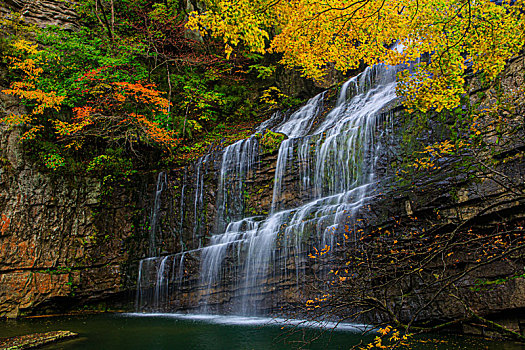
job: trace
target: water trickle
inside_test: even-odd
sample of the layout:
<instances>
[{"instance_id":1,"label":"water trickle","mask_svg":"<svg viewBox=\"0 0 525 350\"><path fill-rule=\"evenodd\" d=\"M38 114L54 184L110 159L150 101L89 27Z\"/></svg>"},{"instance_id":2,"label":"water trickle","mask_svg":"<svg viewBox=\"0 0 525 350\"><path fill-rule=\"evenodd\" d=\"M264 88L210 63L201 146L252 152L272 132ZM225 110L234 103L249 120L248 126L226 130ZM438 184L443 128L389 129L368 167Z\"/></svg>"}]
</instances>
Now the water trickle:
<instances>
[{"instance_id":1,"label":"water trickle","mask_svg":"<svg viewBox=\"0 0 525 350\"><path fill-rule=\"evenodd\" d=\"M317 117L321 109L325 93L323 92L310 99L305 106L301 107L298 111L294 112L286 121L277 127L274 131L286 134L290 138L294 138L306 135L310 130L316 117Z\"/></svg>"},{"instance_id":2,"label":"water trickle","mask_svg":"<svg viewBox=\"0 0 525 350\"><path fill-rule=\"evenodd\" d=\"M253 175L254 167L257 163L259 154L259 147L257 138L253 136L252 137L241 140L227 147L223 152L219 181L217 200L217 214L216 233L224 232L229 222L242 219L244 212L244 193L246 180Z\"/></svg>"},{"instance_id":3,"label":"water trickle","mask_svg":"<svg viewBox=\"0 0 525 350\"><path fill-rule=\"evenodd\" d=\"M288 163L292 156L294 143L292 139L287 139L282 142L279 151L276 166L275 174L271 209L271 213L277 212L276 211L281 208L280 204L282 193L284 178L284 176L286 173Z\"/></svg>"},{"instance_id":4,"label":"water trickle","mask_svg":"<svg viewBox=\"0 0 525 350\"><path fill-rule=\"evenodd\" d=\"M256 128L256 132L254 133L261 133L268 129L273 129L278 125L284 122L285 116L281 111L277 111L267 120L263 122Z\"/></svg>"},{"instance_id":5,"label":"water trickle","mask_svg":"<svg viewBox=\"0 0 525 350\"><path fill-rule=\"evenodd\" d=\"M192 240L193 246L201 247L202 241L202 237L206 219L204 216L204 194L205 190L204 185L204 178L206 175L207 164L211 155L207 155L199 158L197 162L195 167L196 179L195 183L194 204L194 220Z\"/></svg>"},{"instance_id":6,"label":"water trickle","mask_svg":"<svg viewBox=\"0 0 525 350\"><path fill-rule=\"evenodd\" d=\"M184 264L185 252L183 252L180 256L178 272L178 274L172 276L172 280L178 280L178 288L180 289L181 285L182 287L182 282L184 275ZM173 267L173 273L175 273L175 267ZM174 261L175 263L175 258Z\"/></svg>"},{"instance_id":7,"label":"water trickle","mask_svg":"<svg viewBox=\"0 0 525 350\"><path fill-rule=\"evenodd\" d=\"M180 219L179 224L179 232L180 246L184 248L185 246L183 238L184 222L185 212L184 208L185 200L185 196L187 177L187 168L184 168L183 183L181 191L181 196L179 210L179 215Z\"/></svg>"},{"instance_id":8,"label":"water trickle","mask_svg":"<svg viewBox=\"0 0 525 350\"><path fill-rule=\"evenodd\" d=\"M156 190L154 202L151 213L150 218L149 225L149 256L154 256L158 253L156 244L157 238L158 217L161 205L161 196L163 192L167 186L167 177L165 172L161 172L158 174L157 181Z\"/></svg>"},{"instance_id":9,"label":"water trickle","mask_svg":"<svg viewBox=\"0 0 525 350\"><path fill-rule=\"evenodd\" d=\"M179 294L179 293L185 273L184 268L184 261L186 253L178 253L178 254L142 259L139 264L139 269L137 283L137 291L135 307L137 311L159 312L164 311L169 311L173 309L172 304Z\"/></svg>"}]
</instances>

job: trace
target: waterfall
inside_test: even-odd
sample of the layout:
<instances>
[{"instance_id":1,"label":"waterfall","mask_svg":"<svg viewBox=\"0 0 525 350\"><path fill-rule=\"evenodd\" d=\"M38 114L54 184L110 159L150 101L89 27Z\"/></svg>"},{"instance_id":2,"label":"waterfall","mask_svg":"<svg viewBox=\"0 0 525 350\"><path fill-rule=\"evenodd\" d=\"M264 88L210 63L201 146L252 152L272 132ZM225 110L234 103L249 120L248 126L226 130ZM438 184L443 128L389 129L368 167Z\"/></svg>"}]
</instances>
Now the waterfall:
<instances>
[{"instance_id":1,"label":"waterfall","mask_svg":"<svg viewBox=\"0 0 525 350\"><path fill-rule=\"evenodd\" d=\"M204 178L206 174L206 166L209 159L209 155L199 158L195 167L196 176L195 187L193 211L194 215L194 220L192 240L193 246L201 246L202 242L202 232L204 224L204 217L203 198L205 190L204 185Z\"/></svg>"},{"instance_id":2,"label":"waterfall","mask_svg":"<svg viewBox=\"0 0 525 350\"><path fill-rule=\"evenodd\" d=\"M137 283L137 292L135 306L137 310L158 312L171 310L171 296L177 296L181 285L181 280L184 275L184 260L186 253L178 253L178 254L142 259L139 264L139 273Z\"/></svg>"},{"instance_id":3,"label":"waterfall","mask_svg":"<svg viewBox=\"0 0 525 350\"><path fill-rule=\"evenodd\" d=\"M183 181L183 185L181 191L181 196L179 208L179 228L178 230L181 247L185 246L183 239L184 218L185 216L184 206L185 202L185 195L187 176L187 168L184 168Z\"/></svg>"},{"instance_id":4,"label":"waterfall","mask_svg":"<svg viewBox=\"0 0 525 350\"><path fill-rule=\"evenodd\" d=\"M241 219L244 213L244 190L245 182L252 174L254 167L258 160L258 141L254 136L241 140L227 147L224 151L222 158L222 163L220 173L217 201L217 209L218 207L216 230L218 232L223 232L230 221Z\"/></svg>"},{"instance_id":5,"label":"waterfall","mask_svg":"<svg viewBox=\"0 0 525 350\"><path fill-rule=\"evenodd\" d=\"M167 185L167 177L165 172L159 172L157 179L156 189L153 207L151 212L149 224L149 256L153 256L157 254L157 250L156 239L158 222L158 216L161 205L161 196L163 192Z\"/></svg>"},{"instance_id":6,"label":"waterfall","mask_svg":"<svg viewBox=\"0 0 525 350\"><path fill-rule=\"evenodd\" d=\"M287 117L281 114L276 114L256 130L260 133L269 128L288 137L279 147L273 183L273 195L269 214L264 217L246 216L244 191L257 168L259 144L255 136L236 142L223 151L216 202L217 212L215 231L206 245L193 250L164 257L152 258L141 261L138 281L137 310L156 309L170 309L169 300L181 287L183 279L185 254L199 256L198 297L201 312L226 312L247 315L255 315L267 309L266 304L275 304L279 293L290 287L298 296L302 291L302 282L306 277L307 254L317 250L334 250L337 245L344 244L345 227L362 207L375 196L374 188L377 181L375 170L384 129L380 127L389 117L389 110L396 100L395 75L400 68L375 65L343 84L333 108L329 111L324 111L326 92L312 98L301 108ZM206 157L197 162L197 180L194 207L197 227L197 212L202 205L203 186L199 164L206 162ZM153 293L153 300L145 297L145 289ZM290 193L294 188L301 193L293 193L294 201L289 201ZM286 281L285 287L279 285L276 281Z\"/></svg>"},{"instance_id":7,"label":"waterfall","mask_svg":"<svg viewBox=\"0 0 525 350\"><path fill-rule=\"evenodd\" d=\"M314 120L318 115L321 108L325 93L321 93L309 100L305 106L301 107L298 111L294 113L283 123L274 130L285 134L290 138L296 138L307 134L312 126Z\"/></svg>"}]
</instances>

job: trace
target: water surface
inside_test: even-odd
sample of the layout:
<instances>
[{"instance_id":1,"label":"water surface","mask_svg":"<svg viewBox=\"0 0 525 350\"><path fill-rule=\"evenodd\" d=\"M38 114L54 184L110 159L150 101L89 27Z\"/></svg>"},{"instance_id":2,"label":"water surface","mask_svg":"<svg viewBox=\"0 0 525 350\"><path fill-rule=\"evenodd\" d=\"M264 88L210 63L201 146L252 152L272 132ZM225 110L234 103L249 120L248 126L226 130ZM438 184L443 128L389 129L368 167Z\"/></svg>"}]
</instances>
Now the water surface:
<instances>
[{"instance_id":1,"label":"water surface","mask_svg":"<svg viewBox=\"0 0 525 350\"><path fill-rule=\"evenodd\" d=\"M56 330L70 330L80 334L80 338L51 345L41 349L87 349L91 350L122 349L130 350L147 349L161 350L168 349L223 350L251 349L258 350L277 349L296 349L306 341L318 337L313 343L306 345L306 349L349 349L353 345L374 338L374 334L362 335L363 325L342 324L334 331L322 332L312 324L308 324L301 321L287 321L279 319L226 316L197 315L149 314L103 314L95 315L39 318L0 322L0 337L4 337ZM500 342L462 336L442 336L424 337L411 345L410 349L486 349L525 350L524 346L510 342ZM292 326L294 330L292 335L288 333Z\"/></svg>"}]
</instances>

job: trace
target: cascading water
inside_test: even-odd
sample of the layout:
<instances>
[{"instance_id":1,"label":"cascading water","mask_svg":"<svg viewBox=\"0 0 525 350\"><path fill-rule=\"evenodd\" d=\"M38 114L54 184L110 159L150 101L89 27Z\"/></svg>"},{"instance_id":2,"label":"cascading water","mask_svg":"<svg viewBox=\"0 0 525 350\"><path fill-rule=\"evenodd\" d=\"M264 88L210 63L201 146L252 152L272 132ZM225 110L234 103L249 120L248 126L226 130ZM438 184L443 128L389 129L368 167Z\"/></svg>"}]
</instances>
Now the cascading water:
<instances>
[{"instance_id":1,"label":"cascading water","mask_svg":"<svg viewBox=\"0 0 525 350\"><path fill-rule=\"evenodd\" d=\"M241 140L227 147L224 151L222 158L222 164L220 173L218 194L217 201L217 219L216 232L223 232L229 222L241 219L244 213L244 198L243 193L245 185L245 181L251 176L258 159L258 150L259 146L256 137L252 137Z\"/></svg>"},{"instance_id":2,"label":"cascading water","mask_svg":"<svg viewBox=\"0 0 525 350\"><path fill-rule=\"evenodd\" d=\"M167 177L165 172L160 172L158 175L154 202L152 210L150 217L149 238L149 256L154 256L158 253L157 250L156 240L158 221L158 217L161 204L161 196L167 185Z\"/></svg>"},{"instance_id":3,"label":"cascading water","mask_svg":"<svg viewBox=\"0 0 525 350\"><path fill-rule=\"evenodd\" d=\"M196 177L193 212L194 214L194 220L192 242L194 246L197 245L200 247L202 243L202 233L204 220L203 213L203 198L205 189L204 188L204 178L206 174L206 166L209 159L209 155L199 158L196 165Z\"/></svg>"},{"instance_id":4,"label":"cascading water","mask_svg":"<svg viewBox=\"0 0 525 350\"><path fill-rule=\"evenodd\" d=\"M138 284L137 310L176 310L175 295L180 288L185 268L185 254L199 256L199 302L204 312L225 312L252 315L266 308L276 294L293 285L297 293L301 293L301 280L305 277L304 266L312 247L330 248L342 242L342 228L367 201L374 196L375 167L381 139L379 126L388 116L388 109L396 99L395 86L396 68L377 65L366 70L343 85L334 108L323 116L324 92L309 100L307 104L274 127L273 131L285 134L288 138L281 143L278 153L274 179L273 195L270 213L265 217L245 217L243 193L248 179L252 177L258 160L259 145L255 136L237 142L224 150L217 194L216 232L205 247L164 257L141 260ZM286 194L290 180L298 183L290 188L301 191L294 196L304 199L299 206L290 204ZM154 299L148 299L144 294L148 287ZM265 126L272 124L283 115L276 115ZM286 286L279 286L275 281L285 282ZM199 205L196 192L195 212ZM201 182L197 187L203 189Z\"/></svg>"},{"instance_id":5,"label":"cascading water","mask_svg":"<svg viewBox=\"0 0 525 350\"><path fill-rule=\"evenodd\" d=\"M186 187L187 175L187 168L184 168L183 181L183 185L181 191L181 195L179 208L179 226L178 230L181 248L185 246L183 239L184 220L185 214L184 206L185 200Z\"/></svg>"}]
</instances>

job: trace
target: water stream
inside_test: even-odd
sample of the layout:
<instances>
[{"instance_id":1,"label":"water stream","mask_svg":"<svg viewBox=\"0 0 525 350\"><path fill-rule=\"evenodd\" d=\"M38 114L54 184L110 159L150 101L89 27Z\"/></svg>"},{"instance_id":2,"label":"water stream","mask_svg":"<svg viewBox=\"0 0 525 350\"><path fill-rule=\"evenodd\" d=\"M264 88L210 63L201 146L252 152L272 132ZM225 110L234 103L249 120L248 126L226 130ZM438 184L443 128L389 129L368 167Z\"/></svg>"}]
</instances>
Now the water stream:
<instances>
[{"instance_id":1,"label":"water stream","mask_svg":"<svg viewBox=\"0 0 525 350\"><path fill-rule=\"evenodd\" d=\"M165 172L160 172L158 175L155 195L154 202L150 217L149 238L149 256L154 256L158 254L157 249L157 232L159 211L161 206L161 196L167 184L167 177Z\"/></svg>"}]
</instances>

